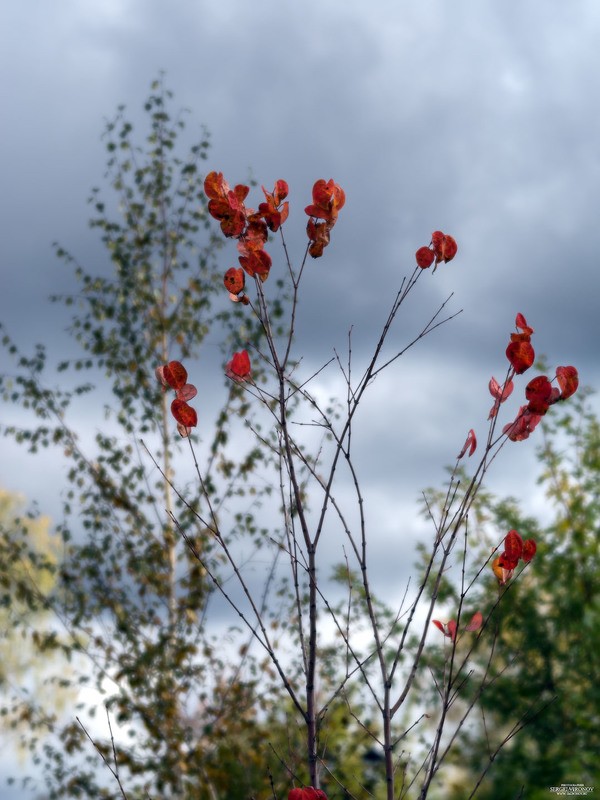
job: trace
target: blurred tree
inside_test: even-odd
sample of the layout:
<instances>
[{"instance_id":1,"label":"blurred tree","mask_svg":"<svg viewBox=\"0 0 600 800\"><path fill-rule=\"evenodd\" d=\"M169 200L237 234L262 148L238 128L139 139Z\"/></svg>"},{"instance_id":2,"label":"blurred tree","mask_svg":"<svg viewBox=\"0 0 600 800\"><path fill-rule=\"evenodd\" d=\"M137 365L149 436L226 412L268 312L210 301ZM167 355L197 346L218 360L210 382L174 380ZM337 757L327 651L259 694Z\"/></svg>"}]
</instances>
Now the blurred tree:
<instances>
[{"instance_id":1,"label":"blurred tree","mask_svg":"<svg viewBox=\"0 0 600 800\"><path fill-rule=\"evenodd\" d=\"M107 204L94 189L92 227L100 231L112 268L105 276L90 274L59 246L56 253L74 268L80 291L59 299L75 309L70 331L84 351L82 358L62 361L60 387L48 390L45 381L46 349L39 345L32 357L23 356L5 331L2 342L17 361L17 373L0 377L3 398L34 413L39 421L31 428L3 425L3 431L34 453L42 447L58 446L66 458L68 483L60 525L61 554L39 549L29 532L44 529L41 521L24 520L18 531L3 526L3 604L12 621L20 608L51 610L58 625L30 633L39 655L60 652L74 664L74 673L61 671L60 680L67 688L93 687L87 710L92 717L102 695L116 728L119 769L128 782L129 797L215 797L225 762L213 773L205 737L197 737L199 711L205 728L230 722L231 766L238 763L235 744L258 677L250 655L240 664L229 665L221 637L204 624L213 586L174 528L175 516L206 561L220 569L209 537L192 512L202 501L198 483L175 484L174 456L181 448L165 394L155 376L155 366L183 358L192 369L201 351L207 359L216 356L208 337L216 331L225 349L258 336L260 328L230 305L214 260L219 243L209 230L199 167L210 145L205 135L183 160L177 153L178 137L184 126L181 116L173 120L169 110L170 93L157 80L145 105L149 126L145 149L133 145L133 127L121 110L105 130L109 177L117 202ZM25 699L21 714L29 720L31 747L50 723L54 736L35 757L44 761L47 798L113 796L107 771L98 778L100 760L71 712L66 721L41 713L38 698ZM205 444L204 488L215 509L225 509L230 495L245 496L245 480L263 457L257 448L231 456L227 449L230 427L249 413L237 384L228 381L222 395L210 441ZM97 418L91 430L76 430L69 420L92 408L87 397L92 385L68 378L72 370L108 380L112 389L103 420ZM260 491L248 498L247 510L231 521L231 535L258 542L259 533L252 510L259 502ZM98 748L108 756L111 751L106 717L99 720ZM11 573L11 564L35 560L36 573ZM247 782L266 780L247 773ZM263 682L261 689L267 697L270 684ZM155 465L144 451L145 445L156 460ZM224 302L213 304L218 291ZM77 706L82 719L86 703Z\"/></svg>"},{"instance_id":2,"label":"blurred tree","mask_svg":"<svg viewBox=\"0 0 600 800\"><path fill-rule=\"evenodd\" d=\"M68 703L74 701L76 694L65 689L65 678L70 672L70 664L59 655L52 665L53 674L49 674L47 664L40 660L37 646L38 636L52 636L55 621L44 607L43 599L50 594L56 583L55 573L47 569L45 565L56 565L60 551L60 539L50 533L50 520L46 517L22 516L23 498L0 489L0 695L2 699L0 711L4 724L4 731L0 733L4 754L16 747L20 752L27 742L31 719L25 709L24 700L35 703L36 708L51 709L45 721L52 723ZM39 602L31 603L29 592L22 592L22 584L28 584L31 591L36 591Z\"/></svg>"},{"instance_id":3,"label":"blurred tree","mask_svg":"<svg viewBox=\"0 0 600 800\"><path fill-rule=\"evenodd\" d=\"M173 464L192 465L196 456L176 459L186 442L178 437L169 401L153 371L172 360L185 360L191 380L196 380L198 358L218 359L217 340L227 355L242 344L258 342L263 332L259 320L230 302L214 258L221 240L210 233L199 167L210 145L205 135L183 160L177 153L184 120L169 113L170 93L157 80L146 103L149 130L144 148L134 145L133 129L122 108L105 130L109 179L117 202L107 201L94 189L92 228L99 231L112 268L102 275L91 274L60 246L56 254L74 268L80 291L55 299L74 309L70 331L83 350L82 357L59 363L60 386L46 388L46 349L39 345L32 356L23 355L5 330L2 343L18 364L14 373L0 376L3 399L37 416L34 426L2 425L2 431L33 453L54 445L66 458L67 488L63 496L63 518L57 529L61 552L40 549L28 533L37 522L29 520L1 527L3 605L12 616L20 606L53 614L53 627L34 626L27 633L47 676L79 698L76 708L47 709L41 697L22 696L18 712L26 722L26 741L44 770L44 799L115 797L115 778L130 798L229 800L287 794L292 777L302 780L306 748L305 733L268 657L254 655L251 633L226 627L212 577L226 584L228 573L223 557L200 518L216 514L229 541L241 545L249 564L268 538L262 509L272 490L267 467L280 445L273 425L260 440L261 419L251 422L259 440L245 452L230 444L233 426L249 424L253 414L237 382L200 387L201 440L194 451L202 454L203 463L182 477ZM349 711L349 697L356 690L348 686L347 696L335 695L321 724L324 761L337 777L325 780L331 798L349 796L344 786L351 784L354 798L373 797L375 775L361 758L373 745ZM295 608L293 590L279 584L274 568L263 595L264 621L284 638L298 636L288 621ZM333 644L323 650L322 690L328 698L338 684L345 649ZM89 398L92 385L72 377L81 373L111 385L103 419L96 417ZM274 337L287 299L284 281L276 281L270 303ZM201 398L209 396L216 409L214 421L207 421ZM11 565L35 560L35 578ZM69 669L55 669L50 654L69 660ZM260 367L253 368L253 381L261 382ZM363 699L352 696L353 707L359 710ZM352 607L359 617L365 602Z\"/></svg>"},{"instance_id":4,"label":"blurred tree","mask_svg":"<svg viewBox=\"0 0 600 800\"><path fill-rule=\"evenodd\" d=\"M485 686L458 746L448 757L455 788L450 790L450 779L443 796L463 800L471 795L472 787L482 778L476 796L485 800L513 800L518 797L537 800L548 797L550 788L565 783L582 783L589 787L600 785L600 656L600 424L583 393L568 411L557 410L547 417L543 426L544 442L538 453L542 468L540 482L546 490L548 520L526 517L514 499L500 500L484 492L479 493L469 529L469 541L480 543L472 568L472 578L507 531L513 529L537 540L538 552L534 561L502 589L487 566L471 602L491 617L468 664L474 675L487 674ZM467 681L453 714L457 720L473 697ZM459 596L456 586L449 581L444 588L444 600L456 608ZM444 670L442 657L432 663L433 670ZM503 602L495 607L500 592Z\"/></svg>"}]
</instances>

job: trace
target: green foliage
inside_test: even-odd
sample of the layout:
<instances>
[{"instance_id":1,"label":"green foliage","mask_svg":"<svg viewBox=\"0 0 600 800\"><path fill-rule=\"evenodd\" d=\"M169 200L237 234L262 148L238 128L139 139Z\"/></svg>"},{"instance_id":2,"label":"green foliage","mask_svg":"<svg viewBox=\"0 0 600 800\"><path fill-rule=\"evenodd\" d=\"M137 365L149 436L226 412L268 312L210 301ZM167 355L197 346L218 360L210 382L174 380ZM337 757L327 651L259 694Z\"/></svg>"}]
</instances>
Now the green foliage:
<instances>
[{"instance_id":1,"label":"green foliage","mask_svg":"<svg viewBox=\"0 0 600 800\"><path fill-rule=\"evenodd\" d=\"M41 345L27 357L4 331L3 345L16 362L15 373L0 375L3 399L35 415L31 427L1 427L30 452L54 446L67 464L62 520L57 526L59 552L43 548L37 555L35 578L12 565L32 558L33 549L4 526L0 532L3 560L3 603L11 615L23 605L39 620L31 626L32 657L44 664L44 677L63 686L71 703L61 710L39 697L21 696L16 711L23 723L26 744L44 770L45 798L99 798L115 796L115 768L128 798L242 799L286 794L292 778L307 780L305 719L283 691L271 660L254 649L252 632L211 623L210 613L219 600L215 584L227 585L233 568L215 541L242 550L249 565L273 535L262 521L263 504L280 490L281 442L269 407L266 419L255 417L240 386L230 381L215 386L197 378L198 359L214 361L216 340L229 355L236 347L258 345L264 333L261 320L229 302L214 258L219 245L208 224L199 168L210 143L205 135L183 159L178 154L183 118L171 118L169 93L158 80L145 105L149 129L144 145L137 144L123 108L105 130L111 200L94 189L92 228L99 232L109 260L102 275L86 270L61 246L55 252L74 269L79 291L55 299L74 310L70 330L83 355L58 364L59 386L48 389L47 351ZM320 757L337 778L325 778L330 797L347 797L346 784L356 798L371 797L376 773L361 761L373 744L354 716L364 712L364 700L351 685L338 692L345 653L337 641L321 649ZM173 360L185 360L191 379L198 382L202 439L185 455L154 368ZM276 551L260 608L274 640L301 648L293 621L295 591L279 580ZM287 292L285 280L273 281L271 336L285 338ZM92 379L110 387L103 420L95 416L91 431L78 426L78 412L90 419ZM251 426L257 436L246 450L231 446L231 430L237 425ZM298 442L300 484L308 480L316 463ZM215 421L207 421L200 402L208 394L219 397ZM175 471L175 463L195 462L198 451L203 461L186 481ZM289 680L300 687L303 662L290 657ZM285 400L286 415L292 421L300 394L294 389ZM349 610L347 624L358 623L364 599ZM306 603L308 579L301 569L297 588ZM252 371L256 386L266 382L258 365ZM55 624L40 625L42 610Z\"/></svg>"},{"instance_id":2,"label":"green foliage","mask_svg":"<svg viewBox=\"0 0 600 800\"><path fill-rule=\"evenodd\" d=\"M100 232L112 269L103 277L86 271L60 246L56 253L74 267L80 290L60 299L75 310L70 331L83 349L83 357L59 364L60 385L55 389L46 388L46 350L40 345L32 356L23 356L5 332L2 343L17 360L16 373L0 376L3 399L33 412L38 422L29 428L5 427L2 431L35 452L41 447L58 446L68 463L63 519L57 528L61 541L60 561L47 551L38 556L38 574L52 575L52 587L23 574L4 579L3 602L13 615L17 603L34 611L51 610L67 634L39 629L32 639L42 657L59 651L75 665L61 679L72 692L87 686L104 696L116 730L124 733L116 742L120 770L129 775L129 796L212 797L209 740L196 735L199 728L230 720L232 755L218 769L238 762L233 743L246 732L234 730L234 721L241 722L239 694L250 693L256 679L246 678L238 665L230 665L216 634L209 635L204 623L213 588L199 562L176 532L174 519L186 529L188 540L216 572L221 558L195 512L203 510L200 486L175 486L174 455L180 448L165 396L154 374L155 366L184 357L192 366L214 332L227 348L243 339L255 341L259 330L230 310L214 259L218 244L208 225L199 167L209 145L205 135L183 159L177 153L183 119L172 119L169 107L170 94L158 81L145 105L149 129L144 147L134 144L133 129L121 108L116 119L107 125L108 176L117 201L110 205L94 190L92 227ZM45 764L48 797L105 797L98 757L72 714L54 722L41 755L37 747L38 738L48 734L48 719L38 711L35 698L24 703L22 713L30 725L30 744ZM255 447L232 457L228 450L230 426L249 414L238 388L230 381L222 391L223 402L206 448L204 487L216 508L225 510L229 496L244 496L247 477L263 463L263 453ZM92 386L68 380L71 371L103 377L113 391L103 422L98 419L92 432L76 431L71 424ZM252 511L258 499L250 498L247 513L232 522L230 536L260 536ZM23 557L23 543L4 529L2 543L6 566ZM73 711L83 715L87 706L83 700ZM93 715L98 700L94 699L86 710ZM215 702L216 685L224 687Z\"/></svg>"},{"instance_id":3,"label":"green foliage","mask_svg":"<svg viewBox=\"0 0 600 800\"><path fill-rule=\"evenodd\" d=\"M538 452L542 468L540 481L546 492L549 520L538 521L523 515L515 500L499 500L486 493L479 494L469 532L471 542L481 542L471 570L474 575L506 532L513 528L538 542L537 558L502 590L487 566L471 600L490 619L468 665L475 675L486 674L485 687L461 744L449 759L462 777L455 792L443 796L465 798L480 775L485 775L476 797L498 800L513 800L518 796L534 800L548 797L549 787L571 782L597 786L600 780L597 754L600 750L600 532L600 423L588 406L584 395L566 412L549 415L543 427L544 443ZM474 679L462 688L460 709L464 709L473 695ZM459 595L450 580L445 587L446 597L456 605ZM441 659L433 669L444 670Z\"/></svg>"}]
</instances>

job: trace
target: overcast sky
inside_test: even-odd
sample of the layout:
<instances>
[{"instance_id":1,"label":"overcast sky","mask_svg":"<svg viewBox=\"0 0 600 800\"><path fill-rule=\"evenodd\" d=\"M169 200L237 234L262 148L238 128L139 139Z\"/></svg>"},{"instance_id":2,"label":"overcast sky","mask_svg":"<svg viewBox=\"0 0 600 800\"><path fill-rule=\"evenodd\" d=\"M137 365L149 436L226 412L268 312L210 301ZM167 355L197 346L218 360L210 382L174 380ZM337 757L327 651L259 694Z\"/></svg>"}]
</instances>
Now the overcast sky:
<instances>
[{"instance_id":1,"label":"overcast sky","mask_svg":"<svg viewBox=\"0 0 600 800\"><path fill-rule=\"evenodd\" d=\"M575 364L584 383L597 388L600 379L598 293L600 161L600 56L600 5L594 0L522 0L518 3L460 0L295 0L172 0L6 0L0 5L2 110L0 117L1 235L0 317L16 340L27 346L43 340L59 359L67 345L65 311L47 304L48 294L75 286L69 272L53 255L51 243L57 239L91 269L105 263L94 232L87 229L89 188L102 184L106 154L100 137L105 123L124 102L133 121L143 122L142 106L152 80L164 69L177 108L187 106L190 142L205 123L213 139L207 168L222 171L231 183L244 182L250 172L267 187L284 177L291 186L290 240L301 242L313 180L332 177L345 189L347 201L323 259L309 265L300 335L311 363L325 362L335 347L343 349L349 325L354 324L356 353L366 353L374 342L402 276L412 271L415 251L438 228L455 236L460 250L454 262L422 277L413 304L395 335L401 345L452 291L450 310L464 309L460 316L409 354L395 370L377 383L360 419L364 478L371 500L370 508L386 578L393 580L394 562L385 557L400 507L409 511L421 488L439 482L472 427L483 436L490 401L486 383L506 370L504 351L518 311L535 327L534 345L552 364ZM43 510L54 511L61 484L51 458L29 459L2 440L0 485L39 500ZM494 490L533 498L535 439L507 448L487 484ZM341 383L332 371L323 377L322 393L340 391ZM15 410L2 406L0 420L15 420ZM513 414L523 393L523 384L516 389Z\"/></svg>"}]
</instances>

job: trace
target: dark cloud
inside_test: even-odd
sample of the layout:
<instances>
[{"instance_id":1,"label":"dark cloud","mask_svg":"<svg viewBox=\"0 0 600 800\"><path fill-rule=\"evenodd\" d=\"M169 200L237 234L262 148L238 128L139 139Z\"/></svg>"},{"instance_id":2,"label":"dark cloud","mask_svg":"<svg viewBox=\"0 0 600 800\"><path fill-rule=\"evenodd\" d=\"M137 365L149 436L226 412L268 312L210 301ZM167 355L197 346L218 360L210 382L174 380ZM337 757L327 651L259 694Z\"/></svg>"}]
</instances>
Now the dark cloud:
<instances>
[{"instance_id":1,"label":"dark cloud","mask_svg":"<svg viewBox=\"0 0 600 800\"><path fill-rule=\"evenodd\" d=\"M252 175L267 186L281 176L291 184L292 213L286 233L294 255L304 248L304 208L314 179L334 177L346 190L347 202L323 259L308 265L297 337L307 375L330 357L333 347L344 354L351 325L357 370L372 348L402 277L412 272L414 253L438 227L455 235L460 247L457 259L434 274L423 275L392 336L389 350L407 343L451 292L450 310L464 313L409 351L376 385L358 420L357 453L376 526L385 533L373 546L377 567L392 584L396 568L387 557L387 542L424 528L415 518L419 489L442 481L444 464L453 461L470 426L483 431L490 402L486 382L506 369L504 350L518 310L536 327L535 344L553 364L576 363L586 384L600 383L597 255L600 177L597 49L600 9L595 2L562 2L505 4L458 2L330 2L276 3L271 0L164 4L156 0L70 3L5 3L1 12L3 86L0 214L2 219L0 316L20 342L44 341L59 351L66 346L68 317L45 301L48 293L72 289L72 274L54 259L50 244L57 239L91 269L106 270L106 260L93 232L87 230L89 188L102 183L105 161L100 131L122 102L141 132L144 126L142 107L150 82L164 69L177 105L190 108L186 141L191 142L207 124L214 142L208 164L236 183ZM520 495L539 508L535 487L534 445L529 442L505 451L490 481L494 488ZM36 498L40 485L26 458L11 449L0 470L0 483ZM314 384L320 395L343 394L343 383L332 366ZM236 256L232 244L221 255L223 266L230 266Z\"/></svg>"}]
</instances>

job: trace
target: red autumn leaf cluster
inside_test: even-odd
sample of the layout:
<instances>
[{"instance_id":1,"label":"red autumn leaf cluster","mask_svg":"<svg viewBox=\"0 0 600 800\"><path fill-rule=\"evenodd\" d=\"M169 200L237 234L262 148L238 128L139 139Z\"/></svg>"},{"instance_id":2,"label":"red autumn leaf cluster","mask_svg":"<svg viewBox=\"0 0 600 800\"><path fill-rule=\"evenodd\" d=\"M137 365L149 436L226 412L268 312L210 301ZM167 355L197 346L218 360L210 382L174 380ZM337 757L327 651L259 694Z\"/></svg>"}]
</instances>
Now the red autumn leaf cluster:
<instances>
[{"instance_id":1,"label":"red autumn leaf cluster","mask_svg":"<svg viewBox=\"0 0 600 800\"><path fill-rule=\"evenodd\" d=\"M288 795L288 800L328 800L325 792L310 786L308 787L291 789Z\"/></svg>"},{"instance_id":2,"label":"red autumn leaf cluster","mask_svg":"<svg viewBox=\"0 0 600 800\"><path fill-rule=\"evenodd\" d=\"M262 189L267 202L259 204L258 211L265 221L269 230L275 233L287 219L289 212L289 205L288 201L283 202L289 193L288 185L284 180L280 179L276 181L273 192L268 193L263 186Z\"/></svg>"},{"instance_id":3,"label":"red autumn leaf cluster","mask_svg":"<svg viewBox=\"0 0 600 800\"><path fill-rule=\"evenodd\" d=\"M345 194L341 187L331 179L327 181L320 179L315 182L312 192L313 203L305 208L305 212L310 218L306 228L309 241L309 254L314 258L321 257L324 249L329 243L331 230L337 221L338 213L345 203Z\"/></svg>"},{"instance_id":4,"label":"red autumn leaf cluster","mask_svg":"<svg viewBox=\"0 0 600 800\"><path fill-rule=\"evenodd\" d=\"M431 238L431 242L429 246L420 247L416 252L416 257L417 265L422 269L428 269L435 261L433 272L435 272L439 263L448 262L454 258L457 252L457 243L453 237L440 231L433 231Z\"/></svg>"},{"instance_id":5,"label":"red autumn leaf cluster","mask_svg":"<svg viewBox=\"0 0 600 800\"><path fill-rule=\"evenodd\" d=\"M164 388L169 387L175 390L176 396L171 405L171 412L178 424L178 431L182 437L188 436L192 427L197 426L197 413L187 402L196 396L197 390L194 385L187 383L187 371L179 361L171 361L166 365L158 366L155 371L156 376Z\"/></svg>"},{"instance_id":6,"label":"red autumn leaf cluster","mask_svg":"<svg viewBox=\"0 0 600 800\"><path fill-rule=\"evenodd\" d=\"M535 554L537 549L535 540L531 539L523 540L519 533L515 530L510 530L507 534L504 541L504 549L500 556L494 559L491 566L494 573L498 580L500 585L505 585L510 579L520 559L529 564Z\"/></svg>"},{"instance_id":7,"label":"red autumn leaf cluster","mask_svg":"<svg viewBox=\"0 0 600 800\"><path fill-rule=\"evenodd\" d=\"M268 238L268 230L276 232L287 218L290 206L284 200L288 193L288 184L282 179L277 180L273 192L269 192L262 187L266 202L260 204L257 211L246 207L245 202L250 187L244 185L236 185L232 190L221 173L213 171L206 176L204 183L204 191L209 199L208 208L210 214L219 221L224 235L238 240L239 263L244 271L251 277L257 276L264 281L268 276L271 265L271 258L264 248ZM235 287L241 283L236 273L229 269L223 280L233 301L249 302L242 293L244 288L243 283L239 290L235 292Z\"/></svg>"},{"instance_id":8,"label":"red autumn leaf cluster","mask_svg":"<svg viewBox=\"0 0 600 800\"><path fill-rule=\"evenodd\" d=\"M447 622L443 622L435 619L431 622L443 633L445 637L450 638L452 642L456 641L458 631L456 622L453 618ZM483 616L481 612L477 611L473 615L470 621L464 628L465 631L478 631L481 627L483 623Z\"/></svg>"},{"instance_id":9,"label":"red autumn leaf cluster","mask_svg":"<svg viewBox=\"0 0 600 800\"><path fill-rule=\"evenodd\" d=\"M251 376L251 365L249 356L247 350L234 353L234 354L231 360L226 364L225 372L228 377L237 382L242 382L250 380Z\"/></svg>"},{"instance_id":10,"label":"red autumn leaf cluster","mask_svg":"<svg viewBox=\"0 0 600 800\"><path fill-rule=\"evenodd\" d=\"M574 366L559 366L556 370L556 380L559 387L554 387L547 376L541 375L534 378L527 384L525 391L527 403L520 408L515 420L504 427L503 431L511 441L522 441L528 438L553 403L570 398L578 388L578 373ZM517 332L512 334L506 353L514 373L521 374L531 367L536 357L530 340L534 330L528 325L524 316L520 312L516 317ZM502 390L493 379L495 386L490 382L490 390L496 401L489 417L495 416L499 405L512 391L512 376L510 376Z\"/></svg>"}]
</instances>

